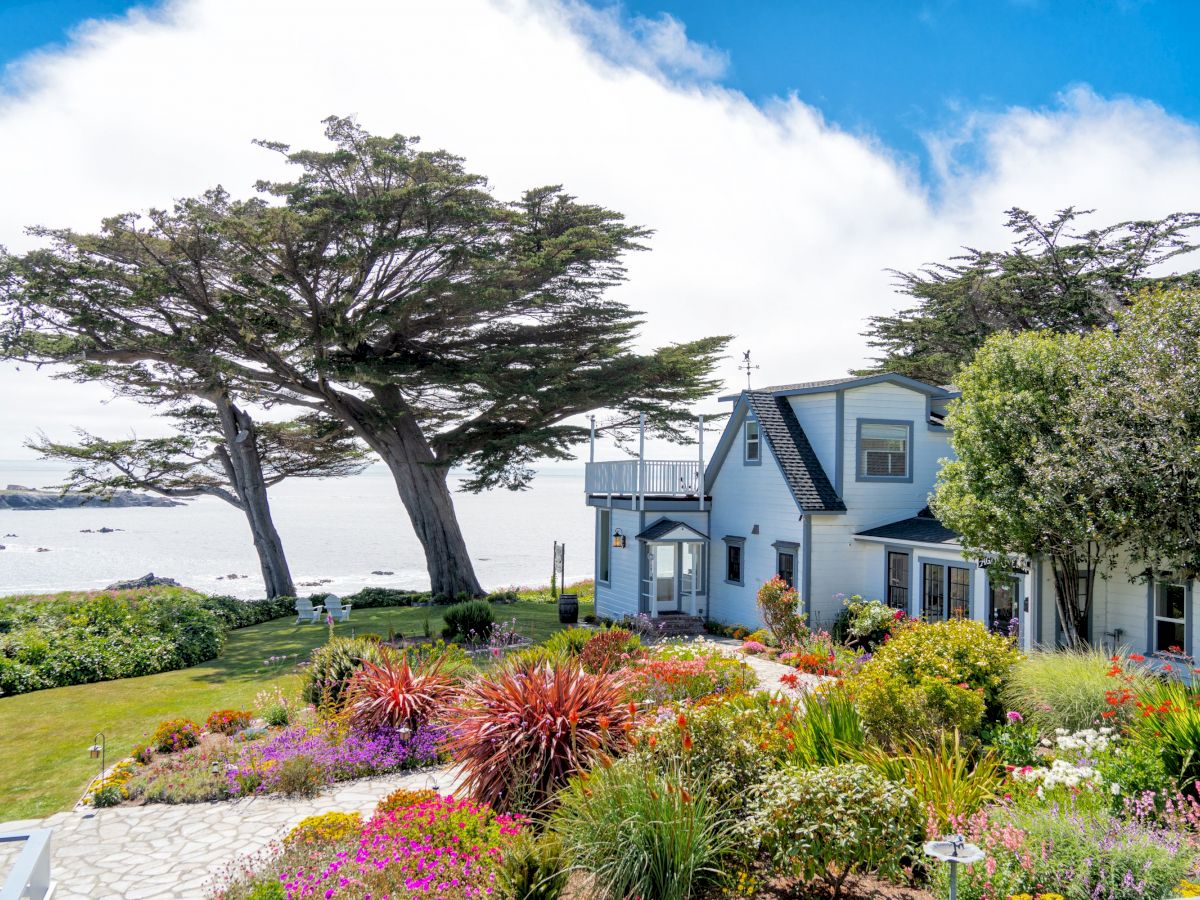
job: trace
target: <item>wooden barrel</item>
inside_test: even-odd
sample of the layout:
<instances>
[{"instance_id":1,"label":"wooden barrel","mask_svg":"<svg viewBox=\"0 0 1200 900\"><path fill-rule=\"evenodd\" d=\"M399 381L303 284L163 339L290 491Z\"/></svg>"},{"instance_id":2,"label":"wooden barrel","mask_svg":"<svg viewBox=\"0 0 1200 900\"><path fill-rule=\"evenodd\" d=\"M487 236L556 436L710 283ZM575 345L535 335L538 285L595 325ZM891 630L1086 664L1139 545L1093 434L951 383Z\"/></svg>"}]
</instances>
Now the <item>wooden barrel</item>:
<instances>
[{"instance_id":1,"label":"wooden barrel","mask_svg":"<svg viewBox=\"0 0 1200 900\"><path fill-rule=\"evenodd\" d=\"M578 621L578 614L579 608L577 594L560 594L558 602L559 620L561 624L576 624Z\"/></svg>"}]
</instances>

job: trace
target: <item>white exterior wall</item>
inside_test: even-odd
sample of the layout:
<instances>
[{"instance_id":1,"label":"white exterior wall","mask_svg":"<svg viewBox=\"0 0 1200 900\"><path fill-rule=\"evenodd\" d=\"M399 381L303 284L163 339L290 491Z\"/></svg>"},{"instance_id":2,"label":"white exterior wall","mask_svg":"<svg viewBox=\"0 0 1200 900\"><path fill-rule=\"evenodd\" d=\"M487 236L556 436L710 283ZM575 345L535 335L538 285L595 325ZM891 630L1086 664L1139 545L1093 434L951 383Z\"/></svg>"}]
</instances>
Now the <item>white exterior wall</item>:
<instances>
[{"instance_id":1,"label":"white exterior wall","mask_svg":"<svg viewBox=\"0 0 1200 900\"><path fill-rule=\"evenodd\" d=\"M761 463L747 466L743 460L743 445L740 434L733 444L712 487L709 578L711 599L709 617L725 623L759 627L762 623L756 600L758 588L776 574L776 551L772 544L778 541L802 543L801 513L768 444L764 439ZM726 567L725 536L745 537L742 586L725 582ZM802 578L803 548L797 552L797 579Z\"/></svg>"},{"instance_id":2,"label":"white exterior wall","mask_svg":"<svg viewBox=\"0 0 1200 900\"><path fill-rule=\"evenodd\" d=\"M832 481L835 477L837 454L836 431L836 418L837 396L836 391L826 393L797 395L788 398L791 407L806 435L827 475Z\"/></svg>"},{"instance_id":3,"label":"white exterior wall","mask_svg":"<svg viewBox=\"0 0 1200 900\"><path fill-rule=\"evenodd\" d=\"M611 552L610 580L608 585L601 584L597 576L596 589L596 616L618 619L637 613L638 582L639 573L638 562L638 542L634 539L639 530L640 512L631 510L611 509L613 531L620 529L626 538L626 546L622 548L612 547ZM611 542L611 535L600 535L597 528L597 541L604 540ZM599 522L599 509L595 517ZM598 566L598 554L596 560Z\"/></svg>"}]
</instances>

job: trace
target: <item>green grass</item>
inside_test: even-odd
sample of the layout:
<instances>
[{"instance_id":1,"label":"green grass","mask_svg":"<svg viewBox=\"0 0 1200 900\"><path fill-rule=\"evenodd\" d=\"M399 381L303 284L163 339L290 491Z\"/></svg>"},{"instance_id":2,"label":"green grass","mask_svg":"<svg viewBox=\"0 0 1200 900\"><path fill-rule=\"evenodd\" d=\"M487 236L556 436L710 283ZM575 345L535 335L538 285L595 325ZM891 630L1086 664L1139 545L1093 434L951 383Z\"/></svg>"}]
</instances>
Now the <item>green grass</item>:
<instances>
[{"instance_id":1,"label":"green grass","mask_svg":"<svg viewBox=\"0 0 1200 900\"><path fill-rule=\"evenodd\" d=\"M99 761L90 759L86 750L98 730L106 734L109 763L125 756L165 718L185 717L200 721L217 708L250 708L257 692L277 684L295 693L300 683L293 664L266 668L264 661L271 656L297 654L296 663L328 638L327 625L295 625L291 617L231 632L220 658L197 666L150 676L52 689L0 699L0 821L41 816L73 805L99 767ZM443 627L442 606L354 610L351 621L336 626L337 634L375 632L386 635L390 627L409 636L422 634L426 617L435 636ZM560 628L555 604L522 601L495 608L497 620L518 619L518 631L540 642ZM581 604L580 616L592 612L592 606Z\"/></svg>"}]
</instances>

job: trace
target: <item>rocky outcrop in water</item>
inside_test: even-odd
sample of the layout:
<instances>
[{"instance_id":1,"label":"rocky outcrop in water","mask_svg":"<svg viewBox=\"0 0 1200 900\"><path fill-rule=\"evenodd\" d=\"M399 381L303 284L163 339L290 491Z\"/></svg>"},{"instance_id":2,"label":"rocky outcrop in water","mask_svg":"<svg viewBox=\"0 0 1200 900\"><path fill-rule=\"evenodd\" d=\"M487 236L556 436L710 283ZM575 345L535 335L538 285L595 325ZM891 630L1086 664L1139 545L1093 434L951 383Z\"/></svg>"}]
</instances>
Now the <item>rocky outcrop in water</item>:
<instances>
[{"instance_id":1,"label":"rocky outcrop in water","mask_svg":"<svg viewBox=\"0 0 1200 900\"><path fill-rule=\"evenodd\" d=\"M180 583L173 579L155 576L152 572L138 579L118 582L105 587L107 591L124 590L162 586L181 587Z\"/></svg>"},{"instance_id":2,"label":"rocky outcrop in water","mask_svg":"<svg viewBox=\"0 0 1200 900\"><path fill-rule=\"evenodd\" d=\"M168 507L185 505L179 501L131 491L122 491L106 497L74 492L62 493L51 491L33 490L10 484L7 489L0 491L0 509L27 510L44 510L87 507L121 508L126 507Z\"/></svg>"}]
</instances>

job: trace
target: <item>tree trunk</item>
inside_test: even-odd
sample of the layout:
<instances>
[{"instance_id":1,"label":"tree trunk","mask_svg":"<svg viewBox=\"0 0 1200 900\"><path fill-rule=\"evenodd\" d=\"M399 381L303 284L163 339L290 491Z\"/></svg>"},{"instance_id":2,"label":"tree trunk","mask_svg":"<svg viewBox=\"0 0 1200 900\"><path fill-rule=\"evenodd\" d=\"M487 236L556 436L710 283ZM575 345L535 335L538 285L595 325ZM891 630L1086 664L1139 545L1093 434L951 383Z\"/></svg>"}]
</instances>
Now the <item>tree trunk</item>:
<instances>
[{"instance_id":1,"label":"tree trunk","mask_svg":"<svg viewBox=\"0 0 1200 900\"><path fill-rule=\"evenodd\" d=\"M1095 567L1090 549L1083 568L1076 554L1053 554L1051 558L1055 584L1056 604L1059 618L1068 647L1079 648L1087 646L1088 642L1085 633L1088 616L1092 601ZM1085 574L1085 598L1084 609L1080 609L1077 600L1080 572Z\"/></svg>"},{"instance_id":2,"label":"tree trunk","mask_svg":"<svg viewBox=\"0 0 1200 900\"><path fill-rule=\"evenodd\" d=\"M235 405L226 393L211 398L217 409L225 439L222 460L246 516L258 556L268 597L295 596L295 589L279 535L273 523L254 425L251 417Z\"/></svg>"},{"instance_id":3,"label":"tree trunk","mask_svg":"<svg viewBox=\"0 0 1200 900\"><path fill-rule=\"evenodd\" d=\"M331 398L330 407L375 450L391 471L400 497L415 532L423 547L433 595L450 598L463 594L475 597L485 594L476 577L456 515L447 482L448 467L438 462L419 427L391 388L375 388L376 399L388 412L388 422L381 425L375 412L360 399L343 394Z\"/></svg>"}]
</instances>

